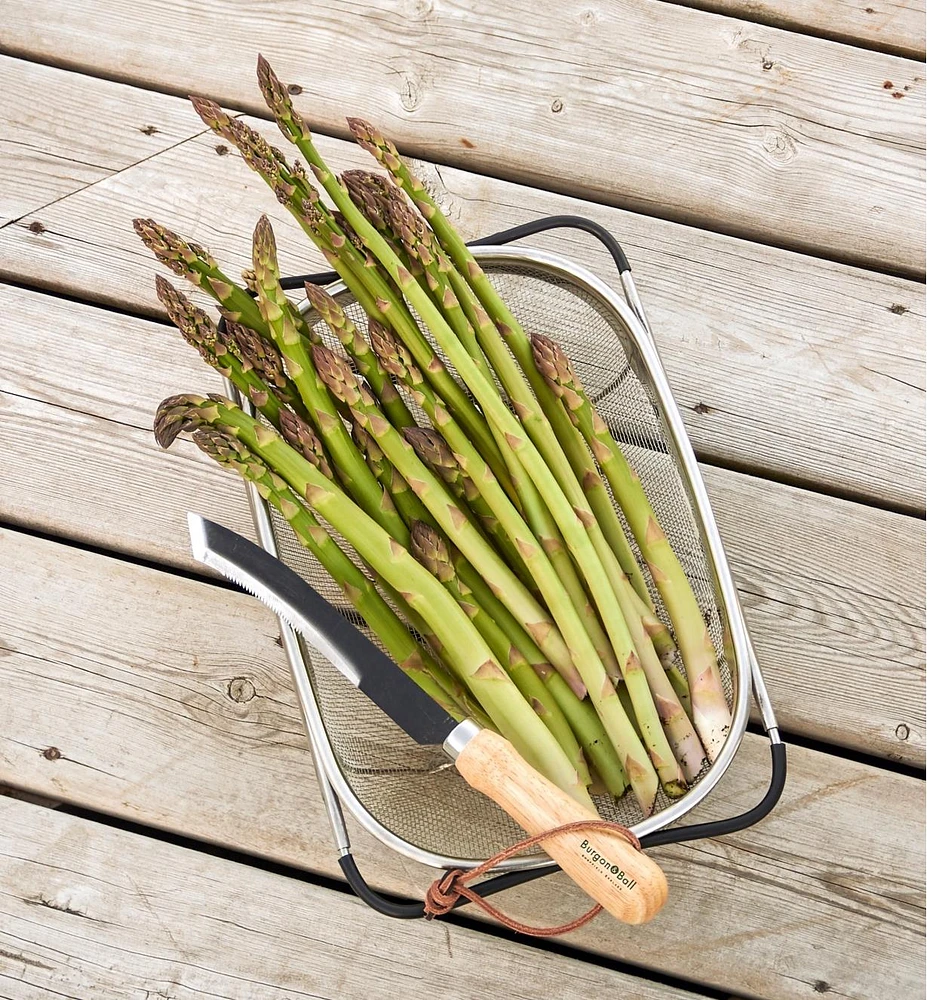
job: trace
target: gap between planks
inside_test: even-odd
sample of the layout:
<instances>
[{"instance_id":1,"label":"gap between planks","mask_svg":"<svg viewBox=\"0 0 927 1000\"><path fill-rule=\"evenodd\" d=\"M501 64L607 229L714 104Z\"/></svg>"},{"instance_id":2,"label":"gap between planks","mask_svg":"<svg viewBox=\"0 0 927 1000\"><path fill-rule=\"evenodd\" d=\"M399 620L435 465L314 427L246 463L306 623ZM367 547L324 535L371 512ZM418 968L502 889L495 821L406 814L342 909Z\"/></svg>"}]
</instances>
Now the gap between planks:
<instances>
[{"instance_id":1,"label":"gap between planks","mask_svg":"<svg viewBox=\"0 0 927 1000\"><path fill-rule=\"evenodd\" d=\"M923 61L925 53L925 7L922 0L878 0L878 8L869 0L850 0L837 4L830 0L662 0L669 3L686 6L708 12L736 17L748 21L875 51Z\"/></svg>"}]
</instances>

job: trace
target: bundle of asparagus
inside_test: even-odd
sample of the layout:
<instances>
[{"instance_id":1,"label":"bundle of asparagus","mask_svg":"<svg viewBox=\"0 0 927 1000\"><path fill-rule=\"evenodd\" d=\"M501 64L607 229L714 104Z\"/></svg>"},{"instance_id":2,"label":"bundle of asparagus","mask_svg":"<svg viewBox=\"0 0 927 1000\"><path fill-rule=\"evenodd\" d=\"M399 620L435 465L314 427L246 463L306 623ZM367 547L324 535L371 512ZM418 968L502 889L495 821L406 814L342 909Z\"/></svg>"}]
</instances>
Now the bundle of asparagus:
<instances>
[{"instance_id":1,"label":"bundle of asparagus","mask_svg":"<svg viewBox=\"0 0 927 1000\"><path fill-rule=\"evenodd\" d=\"M330 199L330 208L300 162L292 162L254 130L206 99L191 99L203 121L239 150L330 263L369 318L365 336L324 288L306 285L308 301L344 351L331 350L281 289L274 234L265 216L254 230L253 266L237 284L206 251L150 220L135 220L136 231L161 262L211 295L226 322L220 326L162 277L156 292L183 336L252 403L258 419L221 396L178 395L162 401L155 420L155 438L165 448L184 430L210 456L255 484L333 579L400 668L456 718L470 717L503 733L535 768L589 807L590 788L619 797L630 787L644 815L651 813L659 787L678 797L720 750L731 724L714 650L692 589L637 476L556 342L524 331L441 209L388 140L363 120L349 119L350 131L386 172L348 171L339 178L326 166L286 90L265 60L258 60L258 82L274 118ZM672 629L655 614L648 578L666 608ZM334 530L353 547L365 570L335 542Z\"/></svg>"}]
</instances>

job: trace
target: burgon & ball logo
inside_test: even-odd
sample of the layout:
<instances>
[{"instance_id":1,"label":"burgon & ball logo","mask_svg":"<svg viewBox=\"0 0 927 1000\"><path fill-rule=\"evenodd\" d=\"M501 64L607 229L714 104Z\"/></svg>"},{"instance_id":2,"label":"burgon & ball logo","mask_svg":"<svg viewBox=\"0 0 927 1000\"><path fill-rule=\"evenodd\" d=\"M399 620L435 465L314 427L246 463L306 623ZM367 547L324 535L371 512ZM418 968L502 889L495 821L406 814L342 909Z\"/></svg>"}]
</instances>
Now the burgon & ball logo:
<instances>
[{"instance_id":1,"label":"burgon & ball logo","mask_svg":"<svg viewBox=\"0 0 927 1000\"><path fill-rule=\"evenodd\" d=\"M580 845L588 862L594 865L603 867L611 877L613 881L617 882L629 889L633 889L637 883L636 879L630 878L619 865L613 864L599 853L590 845L588 840L584 839Z\"/></svg>"}]
</instances>

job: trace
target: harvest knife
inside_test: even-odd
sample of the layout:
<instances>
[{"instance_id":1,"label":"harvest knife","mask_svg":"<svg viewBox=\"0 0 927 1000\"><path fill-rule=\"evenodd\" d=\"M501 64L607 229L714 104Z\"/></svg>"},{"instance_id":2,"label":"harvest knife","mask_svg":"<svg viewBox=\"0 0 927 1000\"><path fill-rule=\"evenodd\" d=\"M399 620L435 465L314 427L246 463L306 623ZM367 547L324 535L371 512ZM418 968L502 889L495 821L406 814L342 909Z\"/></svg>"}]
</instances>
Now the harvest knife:
<instances>
[{"instance_id":1,"label":"harvest knife","mask_svg":"<svg viewBox=\"0 0 927 1000\"><path fill-rule=\"evenodd\" d=\"M388 657L295 572L255 544L224 527L192 513L187 518L194 557L253 594L313 644L350 681L421 745L441 744L467 783L492 799L532 836L572 822L598 818L527 764L508 740L468 719L458 723L419 688ZM558 833L544 842L544 849L589 896L625 923L642 924L655 916L665 901L668 887L662 870L616 831L593 830Z\"/></svg>"}]
</instances>

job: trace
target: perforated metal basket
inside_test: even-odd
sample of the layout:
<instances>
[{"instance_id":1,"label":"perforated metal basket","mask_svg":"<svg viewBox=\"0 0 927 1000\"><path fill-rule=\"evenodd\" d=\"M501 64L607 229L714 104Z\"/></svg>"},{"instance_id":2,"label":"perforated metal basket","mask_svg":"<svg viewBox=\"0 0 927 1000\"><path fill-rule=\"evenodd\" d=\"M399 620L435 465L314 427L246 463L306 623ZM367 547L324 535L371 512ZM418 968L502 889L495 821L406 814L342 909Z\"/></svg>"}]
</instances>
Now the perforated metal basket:
<instances>
[{"instance_id":1,"label":"perforated metal basket","mask_svg":"<svg viewBox=\"0 0 927 1000\"><path fill-rule=\"evenodd\" d=\"M651 817L643 817L633 796L597 798L600 815L629 827L647 844L726 832L759 819L757 810L724 823L666 830L706 796L724 774L744 735L752 688L774 747L774 781L760 811L772 808L784 777L784 753L698 467L622 252L606 232L587 220L554 218L489 238L499 243L555 225L573 225L593 233L613 252L623 293L619 293L585 269L551 253L507 246L473 246L475 256L526 329L556 339L571 359L588 392L639 475L663 527L684 566L703 613L716 652L733 721L726 743L714 763L706 767L684 796L672 802L661 794ZM495 804L465 784L439 747L427 748L415 743L326 660L281 622L281 629L341 859L351 857L341 807L346 808L366 830L403 855L436 868L472 868L522 836L522 831ZM251 488L249 493L260 543L302 574L358 627L365 627L319 564L298 544L286 522ZM542 852L509 860L498 868L540 874L556 867ZM364 314L341 283L328 288L360 327ZM342 866L361 895L371 895L352 862ZM332 337L304 303L304 314L326 341ZM661 618L670 624L656 590L652 595Z\"/></svg>"}]
</instances>

